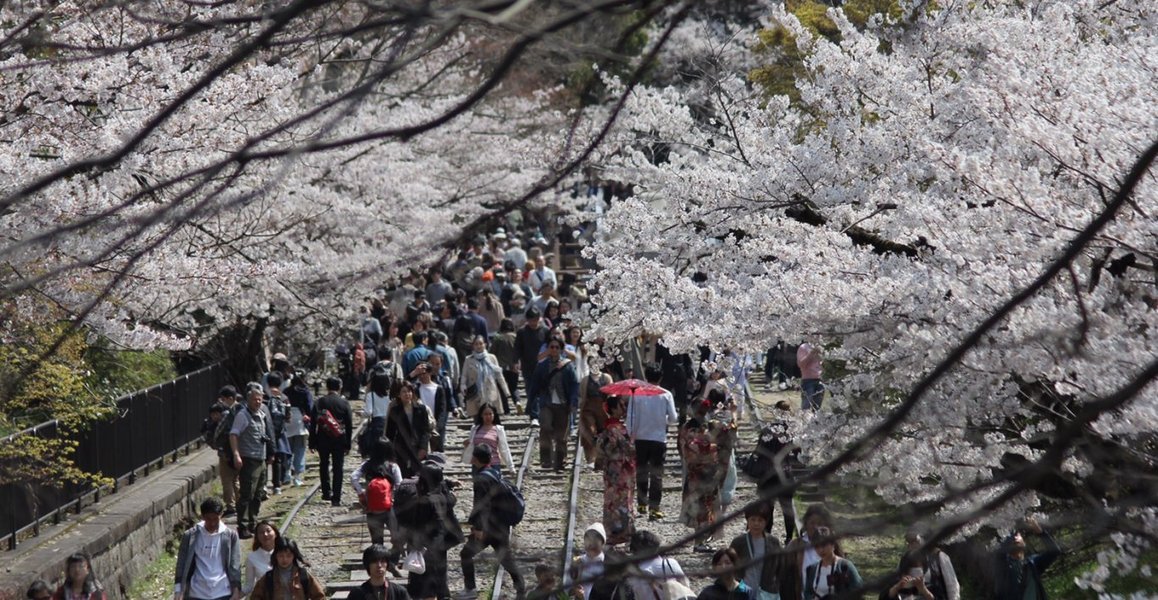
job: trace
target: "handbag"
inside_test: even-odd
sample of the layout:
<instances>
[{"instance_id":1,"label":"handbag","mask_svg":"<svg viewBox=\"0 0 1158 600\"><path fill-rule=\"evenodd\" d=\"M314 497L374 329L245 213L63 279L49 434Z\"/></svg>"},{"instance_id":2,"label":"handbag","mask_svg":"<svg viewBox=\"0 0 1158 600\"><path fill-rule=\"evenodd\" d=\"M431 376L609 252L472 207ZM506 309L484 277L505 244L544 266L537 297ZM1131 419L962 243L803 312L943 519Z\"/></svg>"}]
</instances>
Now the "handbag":
<instances>
[{"instance_id":1,"label":"handbag","mask_svg":"<svg viewBox=\"0 0 1158 600\"><path fill-rule=\"evenodd\" d=\"M664 575L664 578L658 581L653 581L653 592L656 596L657 600L695 600L698 596L692 589L682 583L678 578L674 577L674 569L671 577L667 576L668 567L667 558L663 558L661 563Z\"/></svg>"},{"instance_id":2,"label":"handbag","mask_svg":"<svg viewBox=\"0 0 1158 600\"><path fill-rule=\"evenodd\" d=\"M426 565L423 552L416 550L411 550L405 555L403 562L403 569L412 574L424 574L426 569Z\"/></svg>"}]
</instances>

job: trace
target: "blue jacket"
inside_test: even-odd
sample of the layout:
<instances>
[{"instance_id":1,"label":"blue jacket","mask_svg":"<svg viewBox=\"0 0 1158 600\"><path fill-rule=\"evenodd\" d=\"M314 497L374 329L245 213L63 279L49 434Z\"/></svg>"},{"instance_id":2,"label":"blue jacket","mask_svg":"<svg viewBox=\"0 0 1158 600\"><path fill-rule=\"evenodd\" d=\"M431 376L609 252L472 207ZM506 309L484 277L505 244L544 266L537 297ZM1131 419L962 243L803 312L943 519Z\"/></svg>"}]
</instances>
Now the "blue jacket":
<instances>
[{"instance_id":1,"label":"blue jacket","mask_svg":"<svg viewBox=\"0 0 1158 600\"><path fill-rule=\"evenodd\" d=\"M549 359L538 362L529 384L528 393L529 397L537 400L540 407L551 404L551 391L552 379L559 378L566 404L572 409L578 406L579 383L574 364L570 361L562 358L557 365L552 365Z\"/></svg>"}]
</instances>

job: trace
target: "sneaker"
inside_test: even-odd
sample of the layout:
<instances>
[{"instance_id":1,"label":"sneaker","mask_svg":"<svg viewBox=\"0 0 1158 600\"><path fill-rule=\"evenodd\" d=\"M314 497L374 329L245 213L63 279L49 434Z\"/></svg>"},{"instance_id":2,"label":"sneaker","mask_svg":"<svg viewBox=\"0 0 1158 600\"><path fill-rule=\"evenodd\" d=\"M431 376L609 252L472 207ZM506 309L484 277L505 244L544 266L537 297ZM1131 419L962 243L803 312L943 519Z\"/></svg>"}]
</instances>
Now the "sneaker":
<instances>
[{"instance_id":1,"label":"sneaker","mask_svg":"<svg viewBox=\"0 0 1158 600\"><path fill-rule=\"evenodd\" d=\"M333 499L331 503L333 507L342 507L343 505L340 499Z\"/></svg>"},{"instance_id":2,"label":"sneaker","mask_svg":"<svg viewBox=\"0 0 1158 600\"><path fill-rule=\"evenodd\" d=\"M540 422L537 418L533 418L530 422L530 426L533 427L538 427L540 426Z\"/></svg>"},{"instance_id":3,"label":"sneaker","mask_svg":"<svg viewBox=\"0 0 1158 600\"><path fill-rule=\"evenodd\" d=\"M701 553L711 553L716 550L710 546L706 544L698 544L693 547L694 552Z\"/></svg>"},{"instance_id":4,"label":"sneaker","mask_svg":"<svg viewBox=\"0 0 1158 600\"><path fill-rule=\"evenodd\" d=\"M299 478L294 478L292 482L293 486L298 487L300 487L304 485L303 479Z\"/></svg>"},{"instance_id":5,"label":"sneaker","mask_svg":"<svg viewBox=\"0 0 1158 600\"><path fill-rule=\"evenodd\" d=\"M253 534L245 527L238 527L238 535L240 539L249 539L253 538Z\"/></svg>"},{"instance_id":6,"label":"sneaker","mask_svg":"<svg viewBox=\"0 0 1158 600\"><path fill-rule=\"evenodd\" d=\"M637 511L639 515L646 515L648 512L648 508L646 504L639 504L637 508Z\"/></svg>"},{"instance_id":7,"label":"sneaker","mask_svg":"<svg viewBox=\"0 0 1158 600\"><path fill-rule=\"evenodd\" d=\"M455 595L456 600L473 600L478 597L477 591L473 589L465 589Z\"/></svg>"},{"instance_id":8,"label":"sneaker","mask_svg":"<svg viewBox=\"0 0 1158 600\"><path fill-rule=\"evenodd\" d=\"M596 466L594 462L590 462L586 464L587 469L590 470L595 470L595 466Z\"/></svg>"},{"instance_id":9,"label":"sneaker","mask_svg":"<svg viewBox=\"0 0 1158 600\"><path fill-rule=\"evenodd\" d=\"M782 382L779 384L779 388L782 392L783 391L788 389L788 385L787 382Z\"/></svg>"},{"instance_id":10,"label":"sneaker","mask_svg":"<svg viewBox=\"0 0 1158 600\"><path fill-rule=\"evenodd\" d=\"M323 501L330 501L332 497L329 493L322 493L321 497Z\"/></svg>"},{"instance_id":11,"label":"sneaker","mask_svg":"<svg viewBox=\"0 0 1158 600\"><path fill-rule=\"evenodd\" d=\"M657 509L652 509L649 514L649 521L658 521L664 519L664 513Z\"/></svg>"},{"instance_id":12,"label":"sneaker","mask_svg":"<svg viewBox=\"0 0 1158 600\"><path fill-rule=\"evenodd\" d=\"M229 517L236 516L236 512L235 508L231 507L227 508L226 508L222 515L222 517Z\"/></svg>"}]
</instances>

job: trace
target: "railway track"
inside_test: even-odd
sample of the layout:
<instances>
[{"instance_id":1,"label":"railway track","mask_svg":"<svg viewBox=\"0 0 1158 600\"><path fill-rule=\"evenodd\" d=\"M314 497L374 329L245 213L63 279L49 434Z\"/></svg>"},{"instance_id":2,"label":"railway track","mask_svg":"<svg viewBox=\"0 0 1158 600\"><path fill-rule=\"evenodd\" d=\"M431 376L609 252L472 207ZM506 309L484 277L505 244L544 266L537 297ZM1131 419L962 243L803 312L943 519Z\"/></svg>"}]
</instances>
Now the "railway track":
<instances>
[{"instance_id":1,"label":"railway track","mask_svg":"<svg viewBox=\"0 0 1158 600\"><path fill-rule=\"evenodd\" d=\"M524 417L513 416L503 423L518 467L516 481L527 501L526 517L513 531L512 540L517 562L530 590L535 585L534 566L546 563L561 573L582 550L581 534L589 525L602 519L602 474L586 468L577 451L577 435L569 437L569 467L562 472L537 468L537 430L532 430ZM329 598L342 600L367 577L360 563L361 552L370 542L364 518L347 487L346 506L336 508L321 500L315 483L281 521L282 531L295 538L312 566L312 570L326 585ZM669 428L668 452L665 458L664 495L660 508L666 516L656 522L637 515L636 528L654 530L667 544L687 535L691 530L678 522L683 480L682 467L675 446L675 426ZM447 428L447 464L444 470L446 478L458 482L456 512L464 525L473 501L470 467L460 461L462 444L470 430L470 421L452 419ZM475 557L479 594L495 600L516 597L508 576L503 573L492 550ZM689 575L695 590L710 583L709 566L710 554L695 553L689 543L667 555L678 560ZM452 596L463 588L458 546L449 552L448 583ZM753 410L748 412L749 417L740 425L740 453L753 447L756 429ZM741 477L732 507L737 508L754 498L754 486ZM728 523L713 544L720 548L742 531L742 522ZM348 457L347 474L358 466L357 457Z\"/></svg>"}]
</instances>

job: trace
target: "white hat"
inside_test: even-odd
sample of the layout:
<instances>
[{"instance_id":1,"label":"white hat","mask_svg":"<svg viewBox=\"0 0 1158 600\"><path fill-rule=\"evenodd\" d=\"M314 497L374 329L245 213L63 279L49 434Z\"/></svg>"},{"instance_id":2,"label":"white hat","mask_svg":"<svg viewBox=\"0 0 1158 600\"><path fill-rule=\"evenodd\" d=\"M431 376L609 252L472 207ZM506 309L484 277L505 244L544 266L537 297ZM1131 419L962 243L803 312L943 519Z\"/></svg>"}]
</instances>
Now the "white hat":
<instances>
[{"instance_id":1,"label":"white hat","mask_svg":"<svg viewBox=\"0 0 1158 600\"><path fill-rule=\"evenodd\" d=\"M604 526L599 521L588 526L584 533L584 537L589 532L593 531L597 533L606 544L607 537Z\"/></svg>"},{"instance_id":2,"label":"white hat","mask_svg":"<svg viewBox=\"0 0 1158 600\"><path fill-rule=\"evenodd\" d=\"M284 353L278 352L273 355L272 360L277 361L283 361L288 362L288 358Z\"/></svg>"}]
</instances>

